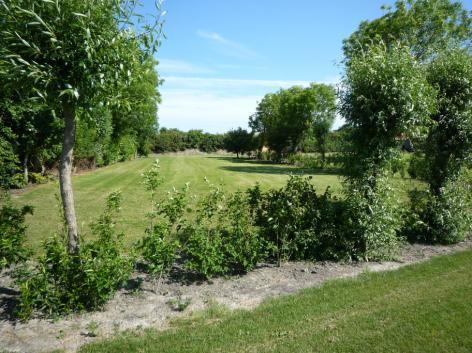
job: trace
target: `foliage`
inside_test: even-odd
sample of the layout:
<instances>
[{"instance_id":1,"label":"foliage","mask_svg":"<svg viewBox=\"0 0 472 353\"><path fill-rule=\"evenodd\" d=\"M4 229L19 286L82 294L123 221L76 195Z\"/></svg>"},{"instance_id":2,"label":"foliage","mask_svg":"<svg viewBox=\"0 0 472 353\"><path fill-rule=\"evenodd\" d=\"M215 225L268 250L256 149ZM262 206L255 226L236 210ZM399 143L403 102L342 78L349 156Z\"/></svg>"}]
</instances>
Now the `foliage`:
<instances>
[{"instance_id":1,"label":"foliage","mask_svg":"<svg viewBox=\"0 0 472 353\"><path fill-rule=\"evenodd\" d=\"M409 163L407 170L410 177L421 180L429 180L430 166L429 167L430 162L426 158L425 154L420 152L415 152L412 156Z\"/></svg>"},{"instance_id":2,"label":"foliage","mask_svg":"<svg viewBox=\"0 0 472 353\"><path fill-rule=\"evenodd\" d=\"M369 21L362 21L358 29L343 42L343 51L347 62L368 49L373 44L384 43L389 47L393 47L399 42L409 47L412 54L421 61L426 61L445 48L460 46L470 47L472 35L472 17L461 2L448 0L396 0L394 8L386 7L382 8L387 11L382 17Z\"/></svg>"},{"instance_id":3,"label":"foliage","mask_svg":"<svg viewBox=\"0 0 472 353\"><path fill-rule=\"evenodd\" d=\"M409 215L405 231L410 240L431 243L452 244L463 240L470 235L472 228L472 172L469 170L465 170L454 180L449 180L443 188L441 195L436 195L429 191L413 191L411 194L411 202L415 206Z\"/></svg>"},{"instance_id":4,"label":"foliage","mask_svg":"<svg viewBox=\"0 0 472 353\"><path fill-rule=\"evenodd\" d=\"M21 293L17 315L25 320L33 315L35 310L40 310L45 316L52 316L87 310L94 310L103 305L114 293L121 284L128 279L133 267L131 257L124 255L122 242L123 234L116 234L114 217L120 206L121 196L120 192L114 192L107 198L105 210L92 227L93 233L97 236L96 240L84 243L77 254L68 254L66 236L52 238L44 243L44 254L39 259L34 268L26 270L18 279Z\"/></svg>"},{"instance_id":5,"label":"foliage","mask_svg":"<svg viewBox=\"0 0 472 353\"><path fill-rule=\"evenodd\" d=\"M352 237L356 239L358 252L357 256L369 259L391 258L398 249L400 242L398 235L401 225L398 213L398 202L389 184L387 175L398 152L397 137L407 134L414 136L420 134L421 128L428 124L429 117L435 107L435 92L427 82L423 69L410 52L409 48L399 45L388 48L384 45L370 47L367 51L352 58L347 68L344 83L345 90L342 94L341 111L352 130L350 134L351 150L347 156L345 167L347 178L345 186L350 225Z\"/></svg>"},{"instance_id":6,"label":"foliage","mask_svg":"<svg viewBox=\"0 0 472 353\"><path fill-rule=\"evenodd\" d=\"M465 165L472 162L472 56L461 48L441 53L428 67L428 80L438 91L438 110L432 117L434 124L428 137L425 152L430 164L429 181L433 194L439 195L442 188L448 180L455 179Z\"/></svg>"},{"instance_id":7,"label":"foliage","mask_svg":"<svg viewBox=\"0 0 472 353\"><path fill-rule=\"evenodd\" d=\"M182 191L174 190L168 193L167 199L162 202L156 198L158 188L162 183L164 179L160 174L160 169L159 160L156 160L151 168L143 174L143 180L146 190L150 192L151 202L151 212L147 215L150 223L146 229L144 238L137 245L138 249L147 263L148 271L152 274L161 274L169 270L175 261L176 253L180 245L175 232L180 225L178 224L184 212L187 205L186 199L188 188L188 183ZM163 217L158 219L159 215Z\"/></svg>"},{"instance_id":8,"label":"foliage","mask_svg":"<svg viewBox=\"0 0 472 353\"><path fill-rule=\"evenodd\" d=\"M402 227L402 215L399 202L395 192L390 185L389 178L385 175L378 175L352 180L347 184L349 187L346 191L345 234L344 236L351 241L353 250L354 258L368 260L394 259L398 253L403 240L399 234Z\"/></svg>"},{"instance_id":9,"label":"foliage","mask_svg":"<svg viewBox=\"0 0 472 353\"><path fill-rule=\"evenodd\" d=\"M279 262L290 260L309 260L336 259L349 257L351 253L349 240L344 238L342 227L343 223L343 204L333 197L327 189L323 195L317 195L310 178L305 178L298 176L291 176L284 187L263 192L258 185L248 190L249 200L255 219L255 224L260 227L261 235L268 243L273 257Z\"/></svg>"},{"instance_id":10,"label":"foliage","mask_svg":"<svg viewBox=\"0 0 472 353\"><path fill-rule=\"evenodd\" d=\"M224 135L216 134L204 133L200 130L191 130L188 132L181 131L177 129L173 129L161 128L154 138L151 149L156 153L174 152L183 151L187 149L197 149L203 152L211 153L224 148Z\"/></svg>"},{"instance_id":11,"label":"foliage","mask_svg":"<svg viewBox=\"0 0 472 353\"><path fill-rule=\"evenodd\" d=\"M238 129L227 132L224 139L224 147L228 152L232 152L237 154L238 159L240 154L248 153L252 151L256 148L254 140L253 134L248 132L248 131L239 127Z\"/></svg>"},{"instance_id":12,"label":"foliage","mask_svg":"<svg viewBox=\"0 0 472 353\"><path fill-rule=\"evenodd\" d=\"M280 160L283 154L295 152L302 141L305 133L311 127L321 147L325 145L325 137L334 120L335 106L335 96L333 87L322 84L312 84L307 88L296 86L273 93L266 94L259 104L254 115L250 117L249 125L253 131L259 134L263 144L267 146L276 153L276 159ZM322 152L326 150L322 147Z\"/></svg>"},{"instance_id":13,"label":"foliage","mask_svg":"<svg viewBox=\"0 0 472 353\"><path fill-rule=\"evenodd\" d=\"M264 247L257 230L253 225L252 217L246 198L241 192L237 192L228 198L220 188L208 182L210 191L197 205L195 211L195 222L187 224L182 233L182 250L185 254L184 267L196 271L208 278L218 275L226 274L236 271L249 271L264 257Z\"/></svg>"},{"instance_id":14,"label":"foliage","mask_svg":"<svg viewBox=\"0 0 472 353\"><path fill-rule=\"evenodd\" d=\"M0 195L0 199L3 204L2 208L0 210L0 269L10 266L12 264L24 261L29 254L29 250L24 245L26 234L25 216L28 214L33 214L33 208L30 206L24 206L21 208L17 208L12 205L8 195Z\"/></svg>"}]
</instances>

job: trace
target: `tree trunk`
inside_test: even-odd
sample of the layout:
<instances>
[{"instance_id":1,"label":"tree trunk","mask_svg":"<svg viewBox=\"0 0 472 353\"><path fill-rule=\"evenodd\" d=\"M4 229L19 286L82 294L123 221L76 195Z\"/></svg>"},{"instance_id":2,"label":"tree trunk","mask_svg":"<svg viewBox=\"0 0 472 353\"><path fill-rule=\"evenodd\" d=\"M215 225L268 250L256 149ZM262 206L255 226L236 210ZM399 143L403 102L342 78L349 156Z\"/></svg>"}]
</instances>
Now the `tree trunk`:
<instances>
[{"instance_id":1,"label":"tree trunk","mask_svg":"<svg viewBox=\"0 0 472 353\"><path fill-rule=\"evenodd\" d=\"M25 153L24 160L23 159L24 176L25 182L27 185L29 181L28 172L28 153Z\"/></svg>"},{"instance_id":2,"label":"tree trunk","mask_svg":"<svg viewBox=\"0 0 472 353\"><path fill-rule=\"evenodd\" d=\"M77 254L79 249L79 241L73 193L71 176L72 172L73 154L73 150L75 142L76 123L75 120L75 110L72 104L66 101L62 101L63 117L65 124L59 171L60 177L60 188L64 214L68 235L68 248L69 254Z\"/></svg>"}]
</instances>

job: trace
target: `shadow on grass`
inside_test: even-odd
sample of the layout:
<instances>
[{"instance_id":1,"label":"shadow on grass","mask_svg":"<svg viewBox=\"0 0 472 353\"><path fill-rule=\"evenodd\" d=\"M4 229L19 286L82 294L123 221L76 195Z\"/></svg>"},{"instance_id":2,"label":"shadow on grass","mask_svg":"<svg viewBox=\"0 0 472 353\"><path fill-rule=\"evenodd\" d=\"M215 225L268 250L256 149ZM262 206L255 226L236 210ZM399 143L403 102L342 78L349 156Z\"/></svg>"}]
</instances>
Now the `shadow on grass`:
<instances>
[{"instance_id":1,"label":"shadow on grass","mask_svg":"<svg viewBox=\"0 0 472 353\"><path fill-rule=\"evenodd\" d=\"M243 158L239 158L228 156L211 156L206 158L218 159L222 161L234 163L234 165L226 166L220 166L219 169L235 172L246 173L269 174L288 175L292 174L297 175L342 175L340 168L330 168L320 169L306 168L280 163L275 163L271 161L265 161Z\"/></svg>"}]
</instances>

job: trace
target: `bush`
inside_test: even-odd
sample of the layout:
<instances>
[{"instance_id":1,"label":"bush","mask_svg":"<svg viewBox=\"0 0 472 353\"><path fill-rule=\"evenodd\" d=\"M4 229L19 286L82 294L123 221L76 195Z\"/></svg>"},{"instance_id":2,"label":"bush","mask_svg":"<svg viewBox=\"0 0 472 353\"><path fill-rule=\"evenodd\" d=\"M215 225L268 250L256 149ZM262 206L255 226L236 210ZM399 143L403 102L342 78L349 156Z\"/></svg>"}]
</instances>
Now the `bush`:
<instances>
[{"instance_id":1,"label":"bush","mask_svg":"<svg viewBox=\"0 0 472 353\"><path fill-rule=\"evenodd\" d=\"M435 195L428 191L418 191L416 190L411 193L411 202L414 207L408 218L406 229L406 233L410 241L416 241L430 243L452 244L463 240L472 232L472 174L470 170L465 170L456 179L448 181L442 189L441 195Z\"/></svg>"},{"instance_id":2,"label":"bush","mask_svg":"<svg viewBox=\"0 0 472 353\"><path fill-rule=\"evenodd\" d=\"M408 167L407 171L411 178L422 180L429 180L429 174L430 174L429 170L430 166L424 154L420 153L414 153L411 158Z\"/></svg>"},{"instance_id":3,"label":"bush","mask_svg":"<svg viewBox=\"0 0 472 353\"><path fill-rule=\"evenodd\" d=\"M265 257L265 247L259 236L257 228L253 226L253 221L246 196L239 192L227 197L219 187L209 184L210 192L198 204L196 208L196 218L194 223L189 223L183 231L182 236L183 251L186 257L184 265L187 269L196 271L208 278L218 275L228 274L235 271L249 271L260 261Z\"/></svg>"},{"instance_id":4,"label":"bush","mask_svg":"<svg viewBox=\"0 0 472 353\"><path fill-rule=\"evenodd\" d=\"M7 195L7 200L3 201L6 202L0 210L0 269L10 266L12 264L25 260L29 254L28 250L24 245L27 227L25 224L25 216L28 214L33 214L33 208L30 206L24 206L21 208L16 208L12 206Z\"/></svg>"},{"instance_id":5,"label":"bush","mask_svg":"<svg viewBox=\"0 0 472 353\"><path fill-rule=\"evenodd\" d=\"M47 316L61 315L70 313L96 309L103 305L129 276L132 270L132 259L124 254L122 242L123 234L116 234L115 225L113 218L120 206L120 194L116 191L108 197L104 213L99 218L92 228L93 233L97 236L96 240L84 244L76 255L68 254L66 237L55 237L45 242L44 247L44 254L33 268L25 270L18 278L21 294L17 315L23 319L29 318L37 309Z\"/></svg>"},{"instance_id":6,"label":"bush","mask_svg":"<svg viewBox=\"0 0 472 353\"><path fill-rule=\"evenodd\" d=\"M351 251L349 243L344 237L342 229L343 221L344 205L332 196L328 190L322 195L318 195L310 181L311 177L305 178L298 176L291 176L285 187L278 190L270 190L264 193L258 186L248 190L250 204L254 213L256 225L260 227L262 236L267 242L273 258L277 258L278 262L289 260L303 260L336 259L349 257Z\"/></svg>"},{"instance_id":7,"label":"bush","mask_svg":"<svg viewBox=\"0 0 472 353\"><path fill-rule=\"evenodd\" d=\"M21 189L26 187L27 185L24 174L22 173L15 173L10 179L10 183L9 187L12 189Z\"/></svg>"},{"instance_id":8,"label":"bush","mask_svg":"<svg viewBox=\"0 0 472 353\"><path fill-rule=\"evenodd\" d=\"M51 179L46 175L42 175L41 173L37 173L31 172L33 173L29 173L29 178L32 183L37 184L42 184L46 183Z\"/></svg>"}]
</instances>

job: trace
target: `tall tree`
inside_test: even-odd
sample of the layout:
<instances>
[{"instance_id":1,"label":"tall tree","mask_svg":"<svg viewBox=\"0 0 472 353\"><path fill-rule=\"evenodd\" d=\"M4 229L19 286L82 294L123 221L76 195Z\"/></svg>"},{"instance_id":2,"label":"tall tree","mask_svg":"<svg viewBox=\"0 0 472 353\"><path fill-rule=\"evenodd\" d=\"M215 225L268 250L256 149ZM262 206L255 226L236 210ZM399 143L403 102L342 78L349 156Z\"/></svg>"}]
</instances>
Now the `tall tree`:
<instances>
[{"instance_id":1,"label":"tall tree","mask_svg":"<svg viewBox=\"0 0 472 353\"><path fill-rule=\"evenodd\" d=\"M321 153L322 159L322 166L324 167L326 158L327 144L327 136L333 125L335 119L336 109L336 93L334 87L324 84L311 84L309 88L311 102L312 106L312 117L313 131L316 141L318 151Z\"/></svg>"},{"instance_id":2,"label":"tall tree","mask_svg":"<svg viewBox=\"0 0 472 353\"><path fill-rule=\"evenodd\" d=\"M68 249L71 254L78 253L79 241L71 177L76 128L76 112L81 109L84 113L95 105L127 107L120 99L124 89L140 78L133 76L139 66L157 47L159 26L144 24L138 27L143 30L135 30L128 25L136 16L132 13L139 1L98 0L40 1L36 0L0 0L0 14L2 29L0 36L0 74L5 84L19 90L23 90L44 100L50 108L60 113L64 121L64 130L59 170L61 195L68 234Z\"/></svg>"},{"instance_id":3,"label":"tall tree","mask_svg":"<svg viewBox=\"0 0 472 353\"><path fill-rule=\"evenodd\" d=\"M382 17L369 21L363 21L352 35L343 42L343 50L347 63L351 60L353 56L367 50L370 45L382 42L389 47L399 42L403 45L408 46L415 57L421 61L425 61L439 51L458 46L466 47L470 50L472 43L472 18L471 13L465 9L461 2L448 0L397 0L393 8L383 7L386 12Z\"/></svg>"},{"instance_id":4,"label":"tall tree","mask_svg":"<svg viewBox=\"0 0 472 353\"><path fill-rule=\"evenodd\" d=\"M235 130L231 130L226 134L224 142L225 149L230 152L236 153L238 159L240 154L249 152L254 149L254 140L253 135L246 130L240 127Z\"/></svg>"}]
</instances>

